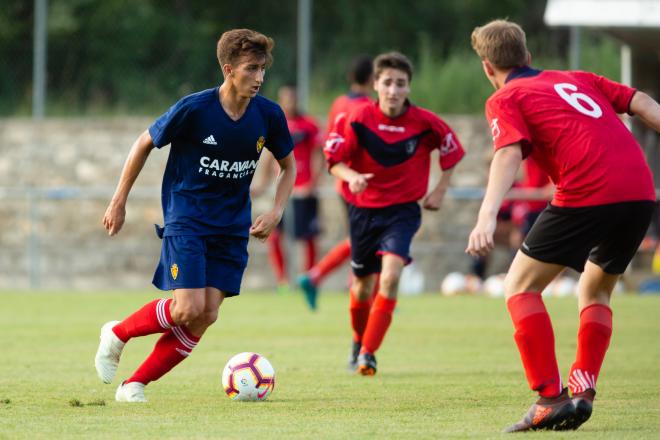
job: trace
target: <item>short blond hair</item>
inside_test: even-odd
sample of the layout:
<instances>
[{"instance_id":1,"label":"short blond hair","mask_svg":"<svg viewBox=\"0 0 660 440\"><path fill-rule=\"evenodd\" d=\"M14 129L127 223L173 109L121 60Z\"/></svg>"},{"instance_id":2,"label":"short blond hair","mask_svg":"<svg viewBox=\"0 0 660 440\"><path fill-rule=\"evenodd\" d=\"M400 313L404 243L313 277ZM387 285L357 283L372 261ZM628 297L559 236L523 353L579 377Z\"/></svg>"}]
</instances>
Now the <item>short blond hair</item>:
<instances>
[{"instance_id":1,"label":"short blond hair","mask_svg":"<svg viewBox=\"0 0 660 440\"><path fill-rule=\"evenodd\" d=\"M521 27L517 24L503 19L498 19L490 22L473 30L471 37L472 47L482 60L488 60L494 67L504 70L524 66L528 64L529 55L526 45L526 38L525 33Z\"/></svg>"},{"instance_id":2,"label":"short blond hair","mask_svg":"<svg viewBox=\"0 0 660 440\"><path fill-rule=\"evenodd\" d=\"M254 55L265 58L267 66L271 65L273 60L272 51L274 47L274 43L273 39L253 30L247 29L233 29L223 33L217 43L217 49L216 53L218 61L221 67L225 64L229 64L234 66L241 56L246 55Z\"/></svg>"}]
</instances>

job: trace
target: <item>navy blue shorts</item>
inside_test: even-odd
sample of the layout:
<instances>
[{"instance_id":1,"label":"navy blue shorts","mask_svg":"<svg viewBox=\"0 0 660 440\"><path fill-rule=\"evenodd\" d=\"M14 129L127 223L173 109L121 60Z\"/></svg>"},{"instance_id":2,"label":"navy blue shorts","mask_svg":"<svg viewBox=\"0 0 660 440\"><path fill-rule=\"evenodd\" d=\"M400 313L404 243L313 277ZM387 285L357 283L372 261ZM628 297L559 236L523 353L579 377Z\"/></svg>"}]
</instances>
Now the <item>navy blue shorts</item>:
<instances>
[{"instance_id":1,"label":"navy blue shorts","mask_svg":"<svg viewBox=\"0 0 660 440\"><path fill-rule=\"evenodd\" d=\"M300 198L292 198L293 217L293 236L297 239L303 240L316 237L320 232L318 212L318 198L315 196ZM285 227L284 218L277 227L281 230L289 231L288 227ZM290 217L288 211L284 216L288 221Z\"/></svg>"},{"instance_id":2,"label":"navy blue shorts","mask_svg":"<svg viewBox=\"0 0 660 440\"><path fill-rule=\"evenodd\" d=\"M214 287L224 292L227 297L239 295L241 283L248 259L248 254L247 250L248 238L229 236L163 236L160 262L156 269L152 282L159 289L166 290Z\"/></svg>"},{"instance_id":3,"label":"navy blue shorts","mask_svg":"<svg viewBox=\"0 0 660 440\"><path fill-rule=\"evenodd\" d=\"M362 208L349 204L349 212L351 251L351 265L354 275L360 277L381 272L381 258L383 254L390 253L401 257L407 264L411 262L410 247L413 238L421 224L421 211L419 205L415 202L379 208Z\"/></svg>"}]
</instances>

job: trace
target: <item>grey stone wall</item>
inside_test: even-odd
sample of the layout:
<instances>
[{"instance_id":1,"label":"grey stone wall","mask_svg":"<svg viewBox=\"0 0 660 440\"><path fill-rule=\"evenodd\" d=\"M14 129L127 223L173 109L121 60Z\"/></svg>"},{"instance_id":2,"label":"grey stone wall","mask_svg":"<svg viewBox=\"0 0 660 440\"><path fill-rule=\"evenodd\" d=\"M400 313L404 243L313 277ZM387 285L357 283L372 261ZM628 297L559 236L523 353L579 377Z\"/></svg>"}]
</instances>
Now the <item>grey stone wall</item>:
<instances>
[{"instance_id":1,"label":"grey stone wall","mask_svg":"<svg viewBox=\"0 0 660 440\"><path fill-rule=\"evenodd\" d=\"M129 149L135 139L150 123L150 119L49 119L37 124L27 119L6 119L0 121L0 288L26 288L37 281L42 288L67 289L148 288L159 255L160 243L153 231L153 223L162 223L159 187L169 148L153 151L138 180L128 204L126 225L118 236L109 238L103 229L101 219ZM478 201L447 199L440 212L425 212L423 223L412 248L416 263L426 276L426 290L435 290L446 273L453 270L468 271L469 261L463 251L478 208ZM454 129L467 150L467 156L457 167L453 179L454 186L481 186L485 184L490 150L489 130L482 117L449 116L445 118ZM320 242L322 253L346 235L344 210L332 188L332 179L328 175L321 184L323 232ZM251 257L244 284L247 288L272 288L274 284L264 244L252 239L249 250ZM328 288L342 288L346 283L348 269L343 269L328 280ZM254 214L267 210L271 200L266 196L254 201ZM438 172L434 161L433 175L436 179ZM43 191L30 194L30 187ZM54 192L64 187L71 190Z\"/></svg>"}]
</instances>

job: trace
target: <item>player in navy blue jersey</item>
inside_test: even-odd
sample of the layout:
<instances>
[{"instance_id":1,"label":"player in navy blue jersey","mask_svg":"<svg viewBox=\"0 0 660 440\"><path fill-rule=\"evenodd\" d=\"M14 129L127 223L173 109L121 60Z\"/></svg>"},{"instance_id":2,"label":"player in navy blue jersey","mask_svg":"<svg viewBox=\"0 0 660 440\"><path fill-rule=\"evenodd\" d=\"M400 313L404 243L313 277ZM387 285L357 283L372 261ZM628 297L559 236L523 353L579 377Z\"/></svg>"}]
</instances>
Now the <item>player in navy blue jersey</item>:
<instances>
[{"instance_id":1,"label":"player in navy blue jersey","mask_svg":"<svg viewBox=\"0 0 660 440\"><path fill-rule=\"evenodd\" d=\"M236 29L224 33L217 43L217 57L225 80L220 86L184 97L153 123L135 142L122 171L118 186L103 218L103 224L111 236L119 232L125 220L125 206L130 190L152 149L171 145L162 185L162 200L164 227L157 227L157 234L163 240L160 260L152 283L161 290L173 290L173 298L154 300L122 321L110 321L103 326L95 364L100 378L107 384L113 380L124 345L130 338L163 332L153 351L132 376L120 384L115 396L117 401L144 402L144 386L159 378L188 356L208 327L216 321L223 298L238 295L248 257L247 246L249 234L264 241L278 224L294 184L296 173L292 151L293 145L284 114L279 106L257 94L263 82L265 71L272 61L273 39L249 29ZM273 209L251 221L250 184L263 148L267 148L278 161L280 168Z\"/></svg>"}]
</instances>

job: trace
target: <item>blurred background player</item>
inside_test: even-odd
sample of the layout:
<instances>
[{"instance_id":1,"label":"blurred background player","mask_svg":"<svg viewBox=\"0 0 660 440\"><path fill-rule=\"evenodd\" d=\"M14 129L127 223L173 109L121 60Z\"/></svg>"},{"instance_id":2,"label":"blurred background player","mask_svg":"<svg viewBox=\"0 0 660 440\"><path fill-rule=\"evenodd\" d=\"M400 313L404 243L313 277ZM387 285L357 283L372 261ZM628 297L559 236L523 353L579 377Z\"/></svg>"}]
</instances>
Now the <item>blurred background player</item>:
<instances>
[{"instance_id":1,"label":"blurred background player","mask_svg":"<svg viewBox=\"0 0 660 440\"><path fill-rule=\"evenodd\" d=\"M124 346L131 338L163 332L152 352L138 369L117 387L116 401L145 402L144 387L151 382L157 380L190 355L204 333L217 319L219 307L225 298L238 295L248 259L247 245L249 235L265 241L279 222L295 181L295 162L291 153L293 146L284 115L278 105L258 95L266 69L272 61L273 39L246 28L224 32L217 44L217 57L224 79L221 86L184 97L153 123L134 143L125 164L115 193L104 215L103 224L111 236L119 232L125 220L125 206L130 191L152 149L171 145L162 185L164 228L156 227L162 246L160 261L153 278L153 284L160 289L173 291L173 298L153 300L122 321L110 321L103 326L95 362L97 373L103 382L112 383ZM270 149L280 167L273 207L270 211L257 217L251 226L251 205L249 187L263 147Z\"/></svg>"},{"instance_id":2,"label":"blurred background player","mask_svg":"<svg viewBox=\"0 0 660 440\"><path fill-rule=\"evenodd\" d=\"M278 91L278 102L284 111L291 136L293 140L297 174L292 195L292 217L285 217L294 224L285 226L282 221L268 239L269 251L269 259L275 275L280 293L288 291L289 287L288 272L285 253L282 244L284 232L292 231L296 241L302 242L304 249L304 265L302 271L308 271L315 264L317 251L317 237L320 231L317 192L318 180L324 162L319 133L319 127L314 119L300 111L295 86L283 86ZM262 179L253 186L252 195L257 196L263 193L272 180L272 173L278 167L270 153L264 160Z\"/></svg>"},{"instance_id":3,"label":"blurred background player","mask_svg":"<svg viewBox=\"0 0 660 440\"><path fill-rule=\"evenodd\" d=\"M379 101L364 105L350 112L337 126L337 137L334 142L328 142L324 148L330 172L342 181L342 193L349 206L349 214L351 249L351 265L355 276L350 289L350 314L354 335L349 367L356 368L361 375L375 375L377 368L375 354L381 344L390 325L397 300L398 285L403 267L411 262L410 251L411 242L421 223L420 198L425 209L438 211L448 187L454 167L464 155L463 149L451 128L434 113L411 104L408 99L413 70L410 60L399 52L380 54L374 61L375 88ZM442 174L438 184L427 194L429 180L431 152L439 149L439 164ZM377 294L372 305L370 299L378 272L380 276Z\"/></svg>"},{"instance_id":4,"label":"blurred background player","mask_svg":"<svg viewBox=\"0 0 660 440\"><path fill-rule=\"evenodd\" d=\"M496 20L472 31L472 46L482 60L484 72L496 91L486 102L486 115L492 131L495 150L487 187L475 227L471 233L466 251L473 255L484 255L492 249L497 212L504 196L511 186L523 158L531 155L557 186L552 202L541 214L522 244L511 265L505 281L507 307L515 328L515 337L529 385L540 395L521 421L507 428L507 432L543 429L576 429L591 416L598 376L612 335L612 313L609 304L613 288L633 257L648 228L655 204L655 191L651 173L640 147L616 113L635 114L656 130L660 130L660 105L644 93L589 72L542 71L531 68L524 31L517 24L503 20ZM581 272L578 288L579 326L576 358L569 372L568 383L572 398L563 386L555 355L553 327L540 293L566 266Z\"/></svg>"},{"instance_id":5,"label":"blurred background player","mask_svg":"<svg viewBox=\"0 0 660 440\"><path fill-rule=\"evenodd\" d=\"M367 55L359 55L353 59L347 74L349 85L349 92L336 98L330 108L327 121L326 137L331 143L336 136L337 125L353 109L370 102L373 91L373 59ZM311 309L316 309L318 288L321 282L330 274L349 260L350 256L350 240L347 238L333 247L319 262L298 278L299 287L303 290L307 303ZM341 179L336 180L336 189L339 195L342 196L341 185ZM346 207L346 200L342 197L342 204Z\"/></svg>"}]
</instances>

